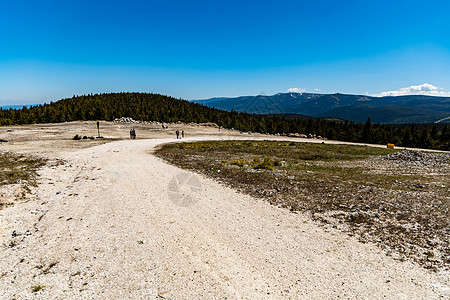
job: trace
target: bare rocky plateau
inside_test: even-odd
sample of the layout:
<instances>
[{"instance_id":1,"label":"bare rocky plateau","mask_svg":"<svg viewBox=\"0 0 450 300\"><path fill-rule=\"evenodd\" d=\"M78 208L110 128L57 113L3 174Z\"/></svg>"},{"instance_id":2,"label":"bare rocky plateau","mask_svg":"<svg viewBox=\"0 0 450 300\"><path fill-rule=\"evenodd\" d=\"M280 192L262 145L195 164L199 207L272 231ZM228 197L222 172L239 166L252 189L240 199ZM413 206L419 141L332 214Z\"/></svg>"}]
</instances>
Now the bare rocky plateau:
<instances>
[{"instance_id":1,"label":"bare rocky plateau","mask_svg":"<svg viewBox=\"0 0 450 300\"><path fill-rule=\"evenodd\" d=\"M153 149L160 144L176 142L174 130L183 128L187 140L274 139L315 142L324 142L242 133L192 124L168 124L169 129L162 129L161 124L128 124L100 122L101 139L72 140L74 135L97 136L96 122L73 122L60 124L42 124L0 128L0 137L10 142L0 144L0 153L9 152L44 157L50 162L38 172L37 186L18 201L19 186L2 187L3 200L16 203L0 210L0 299L123 299L127 298L148 299L350 299L448 299L450 295L449 273L446 269L428 270L407 260L403 261L396 259L372 242L364 243L332 226L322 226L309 215L301 212L295 213L262 200L239 192L207 177L177 168L152 155ZM136 128L137 140L129 140L130 127ZM373 161L375 165L387 168L392 161ZM429 167L417 165L418 172ZM189 199L182 203L176 199ZM395 158L394 163L404 164Z\"/></svg>"}]
</instances>

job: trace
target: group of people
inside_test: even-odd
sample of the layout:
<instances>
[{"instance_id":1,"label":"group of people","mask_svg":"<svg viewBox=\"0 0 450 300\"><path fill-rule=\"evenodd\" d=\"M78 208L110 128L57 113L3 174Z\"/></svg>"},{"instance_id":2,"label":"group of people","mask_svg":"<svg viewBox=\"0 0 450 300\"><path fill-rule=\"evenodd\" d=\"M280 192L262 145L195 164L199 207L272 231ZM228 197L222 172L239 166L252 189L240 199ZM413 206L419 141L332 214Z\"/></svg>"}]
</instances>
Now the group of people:
<instances>
[{"instance_id":1,"label":"group of people","mask_svg":"<svg viewBox=\"0 0 450 300\"><path fill-rule=\"evenodd\" d=\"M176 130L176 138L179 139L179 138L184 138L184 130L181 131L181 137L180 136L180 131L178 130Z\"/></svg>"},{"instance_id":2,"label":"group of people","mask_svg":"<svg viewBox=\"0 0 450 300\"><path fill-rule=\"evenodd\" d=\"M134 128L131 128L130 131L130 139L136 139L136 133Z\"/></svg>"},{"instance_id":3,"label":"group of people","mask_svg":"<svg viewBox=\"0 0 450 300\"><path fill-rule=\"evenodd\" d=\"M183 129L181 132L178 130L176 130L176 138L179 139L184 138L185 134ZM134 128L131 128L130 131L130 139L136 139L136 132Z\"/></svg>"}]
</instances>

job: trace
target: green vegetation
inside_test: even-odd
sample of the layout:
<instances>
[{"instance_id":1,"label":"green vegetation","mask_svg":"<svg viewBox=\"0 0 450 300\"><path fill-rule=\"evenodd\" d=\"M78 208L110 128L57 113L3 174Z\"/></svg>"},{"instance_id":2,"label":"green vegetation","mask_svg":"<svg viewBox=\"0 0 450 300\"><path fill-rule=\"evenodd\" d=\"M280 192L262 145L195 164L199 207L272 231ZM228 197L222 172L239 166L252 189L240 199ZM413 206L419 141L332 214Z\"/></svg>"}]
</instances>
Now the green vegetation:
<instances>
[{"instance_id":1,"label":"green vegetation","mask_svg":"<svg viewBox=\"0 0 450 300\"><path fill-rule=\"evenodd\" d=\"M36 293L43 289L45 286L39 285L35 286L32 286L31 288L33 293Z\"/></svg>"},{"instance_id":2,"label":"green vegetation","mask_svg":"<svg viewBox=\"0 0 450 300\"><path fill-rule=\"evenodd\" d=\"M273 161L269 158L266 157L262 159L256 158L254 158L251 162L253 169L258 169L271 170L273 171L274 169L274 165Z\"/></svg>"},{"instance_id":3,"label":"green vegetation","mask_svg":"<svg viewBox=\"0 0 450 300\"><path fill-rule=\"evenodd\" d=\"M448 166L439 166L423 168L397 165L393 162L375 158L393 153L397 150L364 146L265 141L212 141L165 145L156 150L157 155L178 166L203 173L225 184L256 197L263 198L273 204L288 208L292 211L302 211L311 215L315 219L358 236L361 241L378 243L382 248L395 249L403 259L412 258L428 267L450 266L450 242L448 238L450 199L449 191L450 179ZM435 261L430 261L420 249L429 248L430 235L436 237L438 247L443 254Z\"/></svg>"},{"instance_id":4,"label":"green vegetation","mask_svg":"<svg viewBox=\"0 0 450 300\"><path fill-rule=\"evenodd\" d=\"M245 161L241 160L234 160L229 164L234 165L235 165L239 167L243 167L245 165ZM227 161L222 161L225 162Z\"/></svg>"},{"instance_id":5,"label":"green vegetation","mask_svg":"<svg viewBox=\"0 0 450 300\"><path fill-rule=\"evenodd\" d=\"M283 154L293 160L300 160L315 161L320 160L325 161L354 160L363 159L373 155L383 155L399 151L383 148L378 148L365 146L345 145L334 145L314 143L284 142L270 141L208 141L204 142L186 143L169 145L166 147L173 147L179 149L193 150L201 152L231 152L235 150L244 154L252 153L256 155L274 155L279 156Z\"/></svg>"},{"instance_id":6,"label":"green vegetation","mask_svg":"<svg viewBox=\"0 0 450 300\"><path fill-rule=\"evenodd\" d=\"M34 178L36 175L36 170L45 164L45 160L42 159L32 158L22 155L17 155L9 153L0 154L0 186L9 184L13 184L18 183L24 181L34 184Z\"/></svg>"},{"instance_id":7,"label":"green vegetation","mask_svg":"<svg viewBox=\"0 0 450 300\"><path fill-rule=\"evenodd\" d=\"M47 162L43 159L32 158L22 155L16 155L8 153L0 154L0 187L10 184L23 184L21 195L17 197L20 198L25 196L25 193L30 191L28 185L35 185L35 181L36 173L37 169L44 165ZM0 209L8 205L13 205L13 202L9 202L8 199L6 200L0 201Z\"/></svg>"}]
</instances>

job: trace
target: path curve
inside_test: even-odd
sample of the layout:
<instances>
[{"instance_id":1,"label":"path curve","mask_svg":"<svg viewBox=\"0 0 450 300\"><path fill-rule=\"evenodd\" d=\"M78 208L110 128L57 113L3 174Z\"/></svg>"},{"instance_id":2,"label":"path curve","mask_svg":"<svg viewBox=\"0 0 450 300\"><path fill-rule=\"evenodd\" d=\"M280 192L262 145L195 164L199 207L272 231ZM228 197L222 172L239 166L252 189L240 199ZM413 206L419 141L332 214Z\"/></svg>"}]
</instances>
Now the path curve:
<instances>
[{"instance_id":1,"label":"path curve","mask_svg":"<svg viewBox=\"0 0 450 300\"><path fill-rule=\"evenodd\" d=\"M19 242L13 247L1 247L0 298L81 299L159 299L334 299L338 298L367 299L437 299L450 297L449 278L441 274L434 274L408 262L394 261L374 245L359 243L356 239L334 230L321 227L301 214L295 214L227 188L203 176L181 170L150 154L150 149L174 139L157 139L113 142L76 152L61 154L66 164L42 170L34 200L0 211L6 232L20 234L13 238ZM191 190L188 185L175 190L193 197L192 205L180 206L173 198L173 178L186 173L197 178L201 188ZM36 293L32 292L32 286L44 288Z\"/></svg>"}]
</instances>

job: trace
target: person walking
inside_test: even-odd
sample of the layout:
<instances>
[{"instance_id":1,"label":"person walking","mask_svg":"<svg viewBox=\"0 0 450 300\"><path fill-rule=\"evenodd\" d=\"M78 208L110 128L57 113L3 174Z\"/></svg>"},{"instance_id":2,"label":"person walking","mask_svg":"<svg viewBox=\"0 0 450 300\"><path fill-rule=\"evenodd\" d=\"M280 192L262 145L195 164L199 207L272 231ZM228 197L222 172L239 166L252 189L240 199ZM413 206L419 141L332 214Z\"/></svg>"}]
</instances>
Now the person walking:
<instances>
[{"instance_id":1,"label":"person walking","mask_svg":"<svg viewBox=\"0 0 450 300\"><path fill-rule=\"evenodd\" d=\"M179 130L176 130L176 138L178 139L179 138L179 134L180 134Z\"/></svg>"},{"instance_id":2,"label":"person walking","mask_svg":"<svg viewBox=\"0 0 450 300\"><path fill-rule=\"evenodd\" d=\"M181 135L183 139L184 137L184 130L182 130Z\"/></svg>"}]
</instances>

